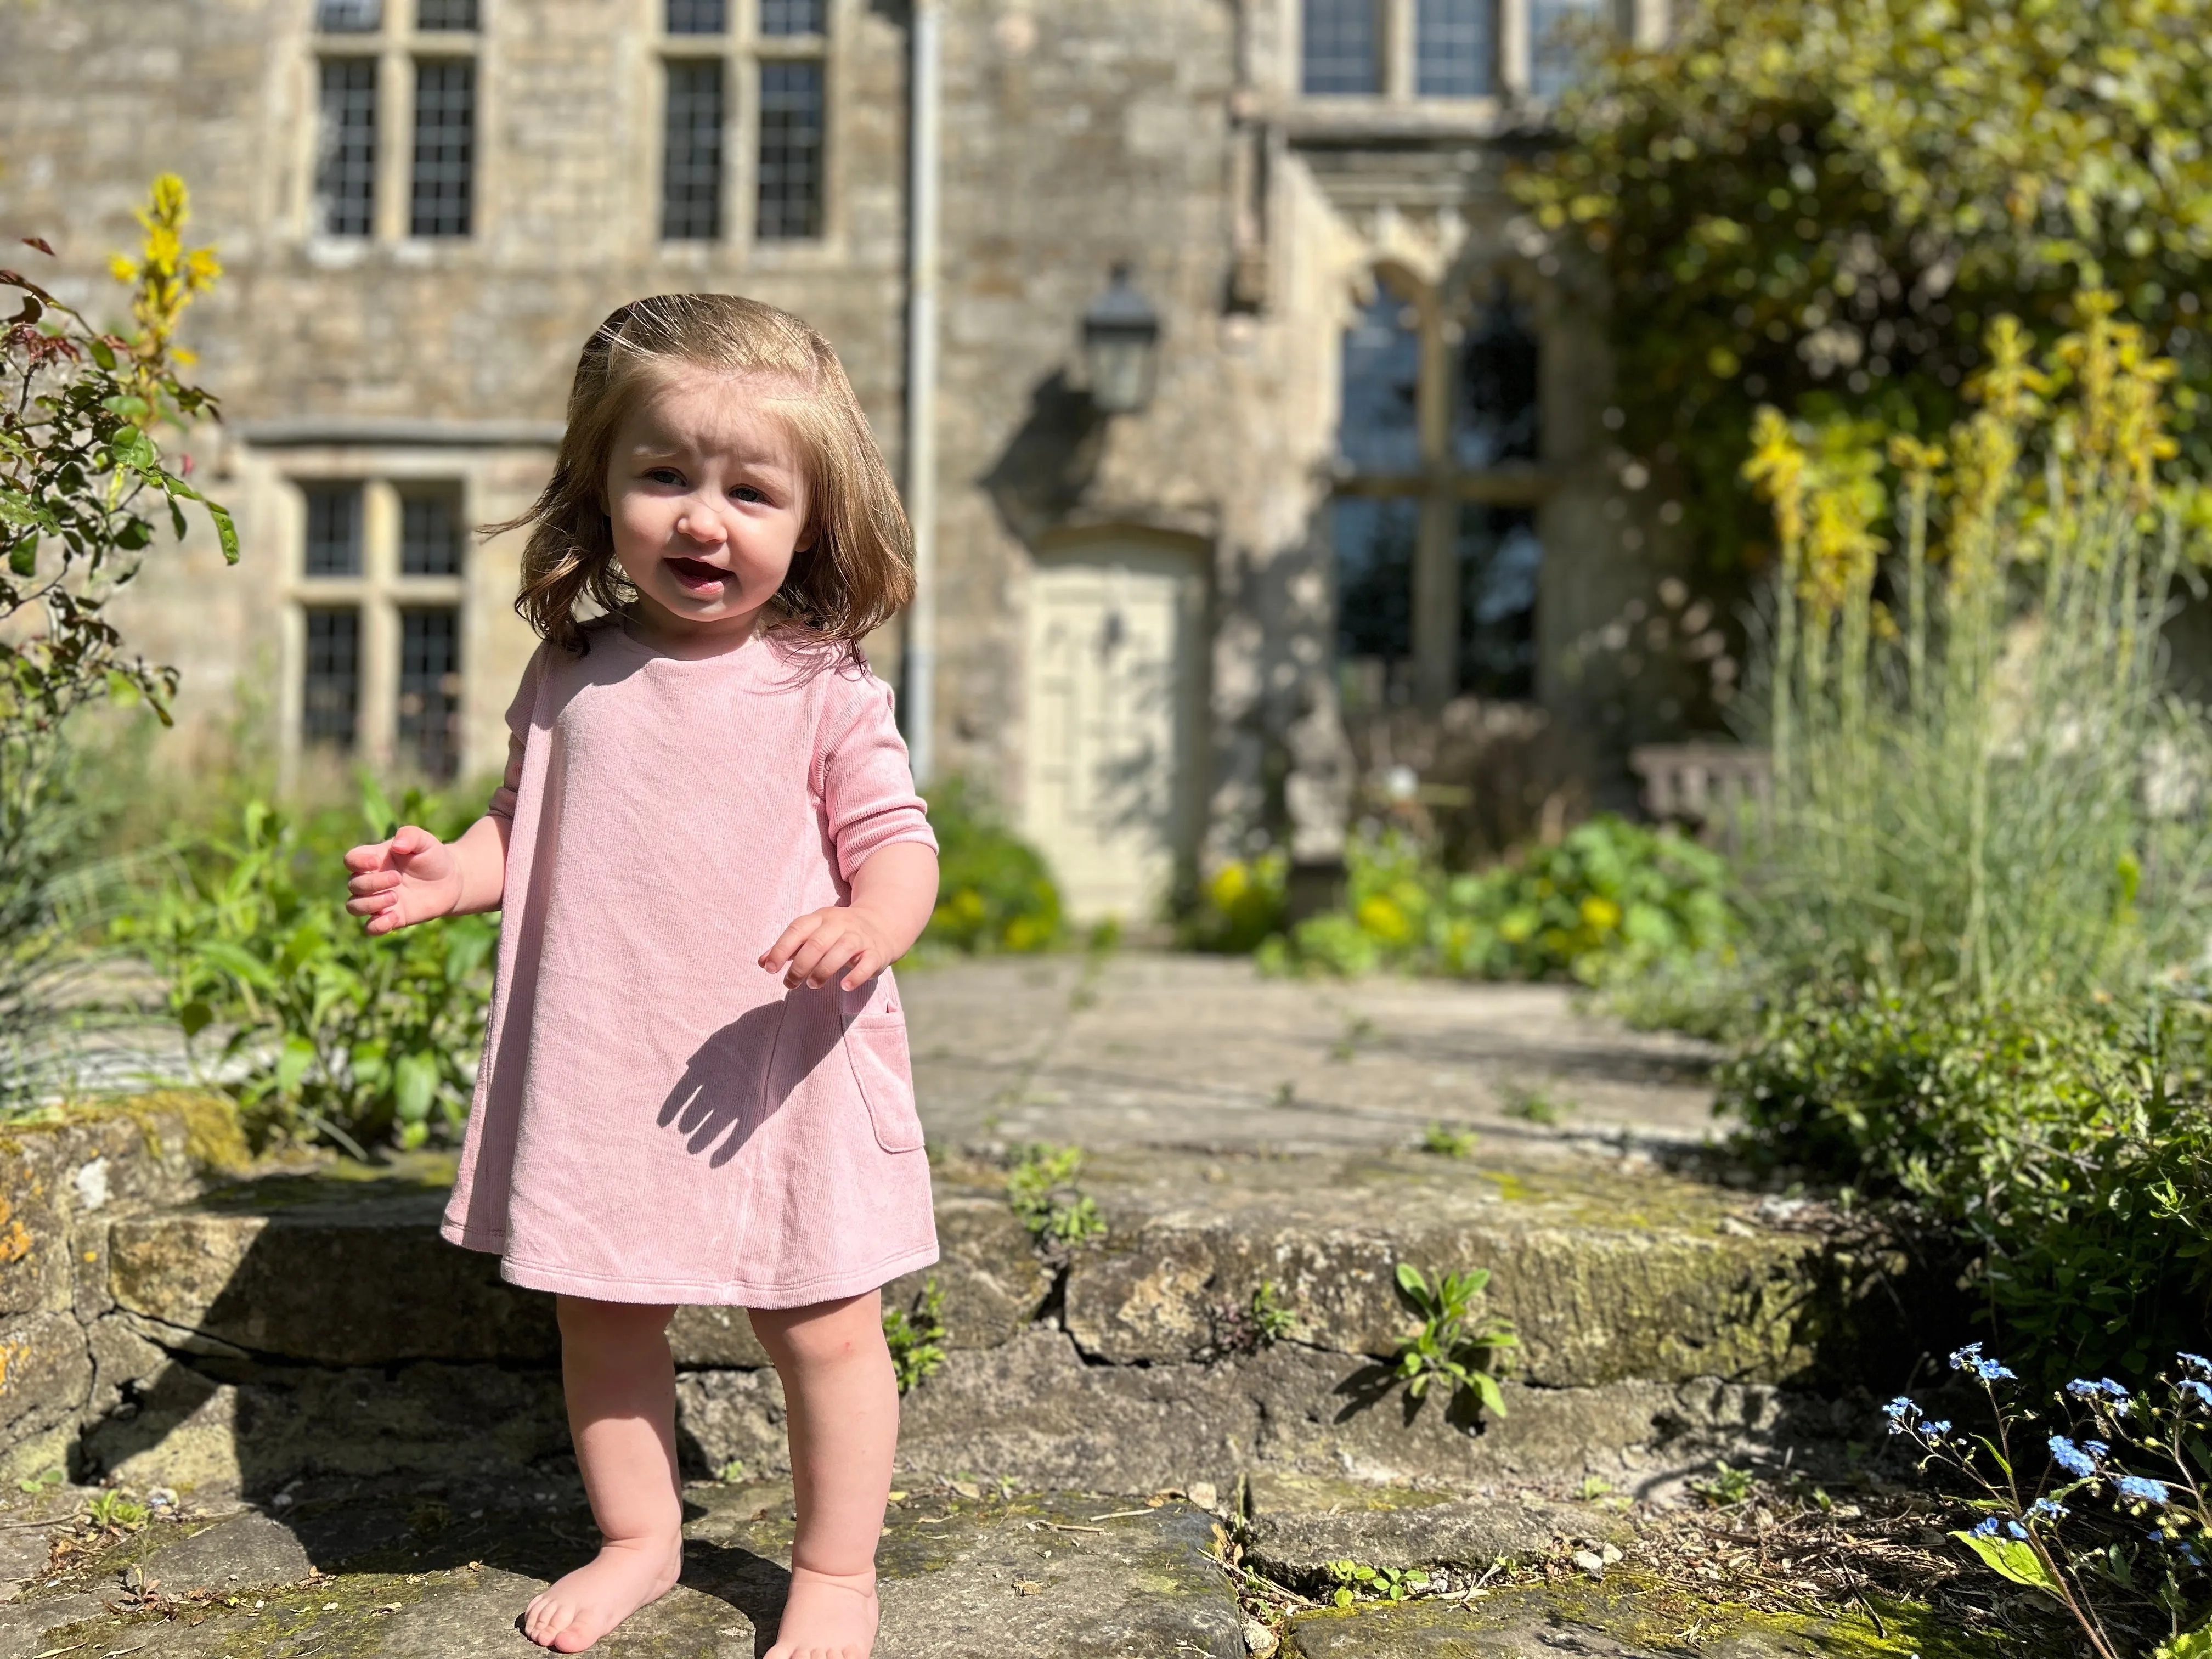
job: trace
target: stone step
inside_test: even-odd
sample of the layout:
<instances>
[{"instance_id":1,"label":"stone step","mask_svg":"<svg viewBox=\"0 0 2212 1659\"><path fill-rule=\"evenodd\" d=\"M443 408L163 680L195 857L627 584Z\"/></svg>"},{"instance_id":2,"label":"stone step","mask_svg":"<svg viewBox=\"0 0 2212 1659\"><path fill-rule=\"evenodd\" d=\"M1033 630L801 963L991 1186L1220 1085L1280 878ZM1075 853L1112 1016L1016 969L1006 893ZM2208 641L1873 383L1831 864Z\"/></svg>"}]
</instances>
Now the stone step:
<instances>
[{"instance_id":1,"label":"stone step","mask_svg":"<svg viewBox=\"0 0 2212 1659\"><path fill-rule=\"evenodd\" d=\"M1844 1437L1863 1425L1823 1396L1843 1384L1888 1382L1914 1358L1899 1308L1918 1291L1908 1260L1887 1243L1778 1221L1747 1200L1628 1159L1530 1159L1510 1168L1408 1153L1215 1158L1123 1150L1092 1159L1079 1179L1107 1224L1102 1241L1042 1249L1006 1200L1004 1170L956 1158L938 1170L940 1266L888 1288L890 1301L910 1306L929 1277L943 1291L945 1363L908 1397L901 1458L917 1476L1004 1475L1025 1486L1156 1491L1272 1469L1474 1489L1502 1478L1594 1471L1649 1491L1751 1444ZM102 1236L105 1306L81 1295L94 1352L112 1355L115 1404L81 1438L82 1466L137 1481L269 1492L298 1474L526 1465L564 1445L550 1299L501 1284L493 1259L446 1245L434 1233L447 1170L424 1160L381 1176L271 1176L108 1223ZM673 1329L686 1455L693 1472L785 1469L781 1389L738 1310L684 1309ZM1400 1261L1429 1273L1491 1267L1490 1307L1511 1317L1522 1334L1503 1417L1480 1422L1441 1392L1412 1401L1386 1362L1414 1324L1394 1288ZM1265 1341L1243 1315L1263 1283L1288 1317L1288 1331Z\"/></svg>"},{"instance_id":2,"label":"stone step","mask_svg":"<svg viewBox=\"0 0 2212 1659\"><path fill-rule=\"evenodd\" d=\"M1902 1659L1909 1652L1977 1659L2059 1651L2063 1643L1986 1642L1893 1597L1796 1611L1758 1607L1733 1585L1693 1589L1637 1562L1629 1520L1600 1508L1506 1497L1480 1504L1295 1480L1259 1483L1230 1498L1202 1492L1226 1516L1174 1493L1134 1498L975 1488L896 1493L882 1547L882 1659L1164 1659L1279 1653L1285 1659L1680 1659L1686 1652L1741 1659ZM140 1530L70 1556L0 1607L0 1651L13 1656L134 1653L146 1659L295 1658L330 1652L362 1659L460 1659L528 1652L514 1624L526 1601L596 1542L570 1468L501 1485L309 1482L281 1509L159 1517ZM773 1641L787 1577L792 1513L787 1484L690 1486L683 1584L592 1650L615 1659L741 1659ZM1424 1566L1432 1576L1414 1600L1327 1606L1326 1563L1347 1557L1371 1566ZM1224 1564L1240 1502L1252 1510L1242 1565L1310 1590L1306 1606L1274 1590L1239 1598L1255 1582ZM87 1493L68 1490L37 1499L39 1513L80 1516ZM1567 1560L1620 1540L1595 1582ZM0 1510L12 1533L27 1532L19 1499Z\"/></svg>"}]
</instances>

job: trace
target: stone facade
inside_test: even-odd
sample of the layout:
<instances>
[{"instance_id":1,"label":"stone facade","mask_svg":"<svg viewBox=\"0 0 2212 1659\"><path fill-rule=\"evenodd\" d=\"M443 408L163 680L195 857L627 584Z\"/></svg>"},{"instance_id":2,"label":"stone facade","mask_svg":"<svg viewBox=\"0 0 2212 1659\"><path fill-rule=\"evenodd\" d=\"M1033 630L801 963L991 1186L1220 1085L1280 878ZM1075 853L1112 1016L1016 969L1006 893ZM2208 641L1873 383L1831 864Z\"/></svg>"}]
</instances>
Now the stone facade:
<instances>
[{"instance_id":1,"label":"stone facade","mask_svg":"<svg viewBox=\"0 0 2212 1659\"><path fill-rule=\"evenodd\" d=\"M1669 562L1662 524L1605 437L1601 307L1514 216L1500 184L1507 158L1542 135L1529 35L1563 0L1498 0L1498 9L1376 0L1373 90L1316 96L1305 20L1346 10L1334 0L945 0L935 764L983 781L1054 856L1079 912L1148 910L1175 877L1268 838L1306 861L1331 858L1371 769L1425 750L1382 731L1508 726L1549 758L1519 763L1514 791L1597 776L1628 740L1680 720L1679 695L1625 689L1619 643ZM195 451L246 537L243 567L226 574L204 542L154 558L120 613L132 638L183 668L188 718L251 711L294 746L319 717L303 678L328 614L358 612L356 750L382 762L408 755L410 617L442 609L458 626L457 770L480 777L500 760L502 712L532 641L510 610L519 538L471 544L458 577L404 569L410 501L435 483L473 524L520 513L545 473L575 352L597 319L628 297L690 286L741 290L803 313L835 340L895 467L904 452L908 26L903 0L823 1L731 0L726 33L671 34L668 0L479 0L473 29L426 29L416 0L386 0L374 30L332 31L313 0L78 0L0 13L0 228L55 243L61 292L102 318L117 307L101 270L155 171L179 171L194 190L193 238L217 245L228 273L187 329L228 417ZM1361 678L1340 659L1331 501L1346 490L1402 489L1421 516L1400 663ZM1339 436L1346 335L1388 295L1422 366L1418 457L1398 483L1346 479ZM1452 512L1532 530L1543 556L1506 624L1528 672L1481 704L1464 697ZM1454 459L1462 343L1510 295L1533 331L1540 442L1506 461ZM466 235L410 234L408 128L420 63L472 64L471 220ZM727 90L718 236L666 240L662 205L670 63L720 63ZM817 63L824 92L817 234L762 234L763 66ZM1121 263L1161 316L1155 396L1138 412L1107 416L1085 391L1080 317ZM365 234L330 235L326 63L373 62L379 124ZM1461 9L1493 32L1495 94L1423 96L1422 21ZM313 486L360 482L357 574L313 576ZM1617 22L1649 36L1664 22L1644 0ZM899 672L897 629L872 647L879 670Z\"/></svg>"}]
</instances>

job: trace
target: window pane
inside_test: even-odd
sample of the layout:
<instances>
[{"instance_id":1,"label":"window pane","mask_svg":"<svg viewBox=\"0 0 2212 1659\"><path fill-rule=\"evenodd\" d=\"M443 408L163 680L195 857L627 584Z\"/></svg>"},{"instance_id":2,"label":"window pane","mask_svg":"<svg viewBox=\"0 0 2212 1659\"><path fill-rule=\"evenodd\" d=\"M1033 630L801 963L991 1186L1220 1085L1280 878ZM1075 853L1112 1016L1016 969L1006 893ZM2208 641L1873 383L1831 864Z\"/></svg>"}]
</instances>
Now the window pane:
<instances>
[{"instance_id":1,"label":"window pane","mask_svg":"<svg viewBox=\"0 0 2212 1659\"><path fill-rule=\"evenodd\" d=\"M1526 698L1534 696L1536 663L1535 612L1542 550L1531 507L1465 503L1461 507L1457 541L1461 601L1459 685L1462 691L1495 698Z\"/></svg>"},{"instance_id":2,"label":"window pane","mask_svg":"<svg viewBox=\"0 0 2212 1659\"><path fill-rule=\"evenodd\" d=\"M306 532L302 571L307 576L357 576L362 573L362 488L357 483L305 485Z\"/></svg>"},{"instance_id":3,"label":"window pane","mask_svg":"<svg viewBox=\"0 0 2212 1659\"><path fill-rule=\"evenodd\" d=\"M377 109L377 64L370 58L325 58L320 64L320 123L317 184L317 218L322 233L335 236L368 236L374 230Z\"/></svg>"},{"instance_id":4,"label":"window pane","mask_svg":"<svg viewBox=\"0 0 2212 1659\"><path fill-rule=\"evenodd\" d=\"M402 750L417 769L432 778L450 779L459 765L461 682L459 611L452 607L404 609L397 730Z\"/></svg>"},{"instance_id":5,"label":"window pane","mask_svg":"<svg viewBox=\"0 0 2212 1659\"><path fill-rule=\"evenodd\" d=\"M1333 537L1336 565L1338 650L1341 657L1400 660L1411 658L1413 573L1419 516L1419 501L1410 497L1345 497L1333 502Z\"/></svg>"},{"instance_id":6,"label":"window pane","mask_svg":"<svg viewBox=\"0 0 2212 1659\"><path fill-rule=\"evenodd\" d=\"M1501 283L1466 340L1461 359L1458 392L1454 409L1453 452L1461 465L1480 468L1511 459L1535 460L1540 455L1540 344L1528 312Z\"/></svg>"},{"instance_id":7,"label":"window pane","mask_svg":"<svg viewBox=\"0 0 2212 1659\"><path fill-rule=\"evenodd\" d=\"M1307 94L1374 94L1381 92L1377 19L1378 0L1304 0L1302 41L1302 86Z\"/></svg>"},{"instance_id":8,"label":"window pane","mask_svg":"<svg viewBox=\"0 0 2212 1659\"><path fill-rule=\"evenodd\" d=\"M356 742L360 689L360 614L353 608L310 608L305 611L306 642L302 692L302 740L311 744L330 744L350 750Z\"/></svg>"},{"instance_id":9,"label":"window pane","mask_svg":"<svg viewBox=\"0 0 2212 1659\"><path fill-rule=\"evenodd\" d=\"M1495 0L1419 0L1417 16L1417 92L1423 96L1465 97L1488 95L1493 89Z\"/></svg>"},{"instance_id":10,"label":"window pane","mask_svg":"<svg viewBox=\"0 0 2212 1659\"><path fill-rule=\"evenodd\" d=\"M720 34L727 31L726 0L666 0L665 30L670 34Z\"/></svg>"},{"instance_id":11,"label":"window pane","mask_svg":"<svg viewBox=\"0 0 2212 1659\"><path fill-rule=\"evenodd\" d=\"M410 234L418 236L462 236L470 233L471 212L475 74L472 59L419 60L416 66Z\"/></svg>"},{"instance_id":12,"label":"window pane","mask_svg":"<svg viewBox=\"0 0 2212 1659\"><path fill-rule=\"evenodd\" d=\"M410 490L402 495L401 572L409 575L459 575L462 570L463 537L459 493L447 487L427 490Z\"/></svg>"},{"instance_id":13,"label":"window pane","mask_svg":"<svg viewBox=\"0 0 2212 1659\"><path fill-rule=\"evenodd\" d=\"M381 25L381 0L319 0L316 9L316 28L326 33L360 33L378 31Z\"/></svg>"},{"instance_id":14,"label":"window pane","mask_svg":"<svg viewBox=\"0 0 2212 1659\"><path fill-rule=\"evenodd\" d=\"M826 0L760 0L760 33L771 36L817 34L824 32Z\"/></svg>"},{"instance_id":15,"label":"window pane","mask_svg":"<svg viewBox=\"0 0 2212 1659\"><path fill-rule=\"evenodd\" d=\"M668 64L663 166L661 236L669 240L716 239L721 234L720 212L725 124L723 65L718 61Z\"/></svg>"},{"instance_id":16,"label":"window pane","mask_svg":"<svg viewBox=\"0 0 2212 1659\"><path fill-rule=\"evenodd\" d=\"M479 26L477 0L417 0L416 27L422 31L475 31Z\"/></svg>"},{"instance_id":17,"label":"window pane","mask_svg":"<svg viewBox=\"0 0 2212 1659\"><path fill-rule=\"evenodd\" d=\"M759 193L756 233L762 240L811 238L820 234L823 147L823 67L817 63L763 63L761 67Z\"/></svg>"},{"instance_id":18,"label":"window pane","mask_svg":"<svg viewBox=\"0 0 2212 1659\"><path fill-rule=\"evenodd\" d=\"M1421 464L1417 404L1420 354L1417 312L1387 292L1381 292L1344 336L1342 359L1342 410L1338 452L1346 461L1364 470L1412 471Z\"/></svg>"},{"instance_id":19,"label":"window pane","mask_svg":"<svg viewBox=\"0 0 2212 1659\"><path fill-rule=\"evenodd\" d=\"M1531 52L1531 90L1539 97L1554 97L1578 80L1587 63L1599 28L1608 20L1608 0L1528 0Z\"/></svg>"}]
</instances>

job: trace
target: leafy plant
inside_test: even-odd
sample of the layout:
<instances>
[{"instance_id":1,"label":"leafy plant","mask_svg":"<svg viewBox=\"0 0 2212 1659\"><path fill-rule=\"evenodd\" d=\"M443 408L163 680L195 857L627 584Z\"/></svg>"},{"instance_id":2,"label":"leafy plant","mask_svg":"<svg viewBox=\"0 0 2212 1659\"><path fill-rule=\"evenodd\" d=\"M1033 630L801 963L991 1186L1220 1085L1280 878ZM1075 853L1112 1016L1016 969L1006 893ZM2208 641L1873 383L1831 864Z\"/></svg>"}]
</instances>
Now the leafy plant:
<instances>
[{"instance_id":1,"label":"leafy plant","mask_svg":"<svg viewBox=\"0 0 2212 1659\"><path fill-rule=\"evenodd\" d=\"M1032 1145L1024 1149L1006 1179L1010 1204L1032 1234L1061 1246L1075 1246L1105 1237L1109 1226L1091 1198L1075 1186L1084 1157L1079 1147Z\"/></svg>"},{"instance_id":2,"label":"leafy plant","mask_svg":"<svg viewBox=\"0 0 2212 1659\"><path fill-rule=\"evenodd\" d=\"M1768 1011L1759 1036L1719 1068L1719 1107L1742 1120L1736 1151L1769 1170L1819 1174L1876 1199L1905 1200L1954 1231L1978 1260L1978 1282L2005 1331L2054 1372L2084 1364L2141 1374L2160 1348L2196 1341L2203 1327L2212 1262L2212 1109L2206 1105L2209 1030L2203 1004L2172 994L2129 1005L2114 1002L1984 1007L1935 994L1871 994L1844 1000L1808 988Z\"/></svg>"},{"instance_id":3,"label":"leafy plant","mask_svg":"<svg viewBox=\"0 0 2212 1659\"><path fill-rule=\"evenodd\" d=\"M1553 1127L1564 1121L1571 1106L1540 1088L1517 1087L1508 1088L1502 1109L1506 1115L1536 1125Z\"/></svg>"},{"instance_id":4,"label":"leafy plant","mask_svg":"<svg viewBox=\"0 0 2212 1659\"><path fill-rule=\"evenodd\" d=\"M960 779L950 779L933 786L928 817L940 844L939 898L919 944L924 949L975 954L1037 951L1053 948L1063 939L1064 921L1059 890L1042 854L1012 833L979 792Z\"/></svg>"},{"instance_id":5,"label":"leafy plant","mask_svg":"<svg viewBox=\"0 0 2212 1659\"><path fill-rule=\"evenodd\" d=\"M1753 562L1764 537L1733 475L1761 402L1804 419L1868 413L1906 433L1940 433L1954 417L1993 313L2011 309L2046 335L2069 320L2075 284L2100 281L2182 364L2184 443L2199 470L2212 456L2200 395L2212 381L2212 342L2201 312L2212 230L2202 208L2212 189L2212 154L2189 137L2212 125L2212 75L2202 0L2085 0L2061 6L1978 0L1835 6L1820 0L1696 0L1676 7L1662 46L1616 51L1557 110L1563 142L1534 154L1512 185L1542 227L1596 264L1614 298L1607 313L1619 442L1653 466L1686 512L1686 540L1718 567Z\"/></svg>"},{"instance_id":6,"label":"leafy plant","mask_svg":"<svg viewBox=\"0 0 2212 1659\"><path fill-rule=\"evenodd\" d=\"M39 1493L65 1483L67 1479L66 1471L59 1467L53 1467L17 1481L18 1491L27 1493Z\"/></svg>"},{"instance_id":7,"label":"leafy plant","mask_svg":"<svg viewBox=\"0 0 2212 1659\"><path fill-rule=\"evenodd\" d=\"M1716 1460L1711 1476L1691 1480L1688 1486L1709 1508L1731 1508L1747 1501L1755 1488L1755 1476L1751 1469L1735 1468L1723 1460Z\"/></svg>"},{"instance_id":8,"label":"leafy plant","mask_svg":"<svg viewBox=\"0 0 2212 1659\"><path fill-rule=\"evenodd\" d=\"M1419 1150L1430 1154L1453 1158L1462 1158L1471 1156L1476 1149L1480 1138L1474 1131L1462 1126L1449 1126L1440 1121L1433 1121L1424 1130Z\"/></svg>"},{"instance_id":9,"label":"leafy plant","mask_svg":"<svg viewBox=\"0 0 2212 1659\"><path fill-rule=\"evenodd\" d=\"M1249 1298L1246 1312L1261 1345L1267 1346L1285 1339L1296 1328L1297 1315L1281 1300L1279 1291L1273 1280L1261 1279Z\"/></svg>"},{"instance_id":10,"label":"leafy plant","mask_svg":"<svg viewBox=\"0 0 2212 1659\"><path fill-rule=\"evenodd\" d=\"M1974 1343L1951 1354L1951 1366L1980 1388L1994 1425L1991 1435L1963 1435L1947 1419L1929 1419L1910 1396L1899 1396L1884 1407L1890 1430L1921 1449L1920 1468L1942 1467L1979 1494L1970 1502L1983 1519L1951 1534L2002 1578L2047 1595L2066 1609L2100 1659L2118 1659L2133 1645L2116 1626L2124 1617L2154 1616L2182 1652L2191 1644L2180 1626L2201 1624L2212 1589L2212 1502L2205 1489L2212 1468L2212 1361L2186 1352L2178 1355L2179 1381L2161 1375L2155 1390L2136 1395L2110 1378L2074 1378L2058 1397L2069 1413L2045 1438L2048 1455L2030 1464L2027 1442L2048 1425L2009 1399L2014 1373ZM2080 1512L2093 1499L2103 1506L2102 1526Z\"/></svg>"},{"instance_id":11,"label":"leafy plant","mask_svg":"<svg viewBox=\"0 0 2212 1659\"><path fill-rule=\"evenodd\" d=\"M912 1310L888 1309L883 1314L883 1328L894 1367L899 1393L902 1395L942 1367L946 1357L943 1344L949 1333L942 1319L944 1297L936 1276L929 1275Z\"/></svg>"},{"instance_id":12,"label":"leafy plant","mask_svg":"<svg viewBox=\"0 0 2212 1659\"><path fill-rule=\"evenodd\" d=\"M1395 1374L1407 1383L1408 1394L1418 1401L1438 1378L1449 1382L1455 1406L1462 1395L1472 1395L1483 1410L1498 1418L1507 1414L1498 1380L1510 1351L1519 1344L1511 1322L1501 1316L1477 1315L1477 1305L1492 1276L1487 1268L1442 1274L1434 1287L1412 1263L1400 1262L1395 1272L1399 1297L1423 1321L1419 1329L1402 1340L1394 1358Z\"/></svg>"},{"instance_id":13,"label":"leafy plant","mask_svg":"<svg viewBox=\"0 0 2212 1659\"><path fill-rule=\"evenodd\" d=\"M183 504L198 503L210 516L226 560L235 562L239 543L228 514L189 483L190 457L169 463L157 434L217 416L214 397L178 376L191 357L173 343L179 317L221 272L210 250L182 248L188 198L181 180L161 174L139 216L147 237L137 258L117 256L116 274L131 286L137 326L130 338L98 329L30 276L0 269L0 287L21 296L19 309L0 321L0 1038L8 1047L5 1087L19 1094L27 1085L25 1047L53 1020L52 974L74 933L70 890L86 866L87 828L72 797L71 721L95 705L146 706L166 726L177 673L131 654L105 612L114 596L133 579L162 521L180 541L189 530ZM43 240L25 242L51 258Z\"/></svg>"},{"instance_id":14,"label":"leafy plant","mask_svg":"<svg viewBox=\"0 0 2212 1659\"><path fill-rule=\"evenodd\" d=\"M1249 859L1232 860L1222 865L1203 885L1180 929L1187 946L1201 951L1241 954L1251 951L1282 928L1287 893L1288 858L1282 852L1271 850Z\"/></svg>"},{"instance_id":15,"label":"leafy plant","mask_svg":"<svg viewBox=\"0 0 2212 1659\"><path fill-rule=\"evenodd\" d=\"M1406 1570L1369 1566L1349 1559L1327 1562L1327 1571L1337 1587L1330 1597L1334 1607L1348 1607L1359 1600L1383 1600L1398 1603L1426 1589L1431 1582L1428 1574L1420 1569Z\"/></svg>"},{"instance_id":16,"label":"leafy plant","mask_svg":"<svg viewBox=\"0 0 2212 1659\"><path fill-rule=\"evenodd\" d=\"M344 911L339 856L353 837L335 824L312 836L265 802L246 807L235 837L185 849L173 878L112 929L116 941L142 952L167 981L167 1006L195 1054L204 1035L219 1037L215 1069L255 1136L324 1137L360 1158L386 1139L410 1148L465 1124L488 1005L496 921L483 916L453 917L373 939ZM403 818L451 836L465 817L411 790L397 814L373 785L364 785L360 817L371 837L386 836Z\"/></svg>"},{"instance_id":17,"label":"leafy plant","mask_svg":"<svg viewBox=\"0 0 2212 1659\"><path fill-rule=\"evenodd\" d=\"M2161 653L2185 546L2206 521L2208 500L2197 487L2161 484L2156 469L2174 450L2166 387L2173 372L2138 327L2114 320L2115 296L2093 289L2075 298L2082 325L2038 360L2019 325L2001 317L1987 335L1987 366L1969 388L1977 407L1938 447L1863 426L1796 428L1767 410L1747 471L1773 505L1779 543L1765 729L1772 759L1771 832L1750 883L1753 935L1774 977L1947 987L1985 1000L2020 1000L2124 990L2201 956L2212 919L2212 829L2196 799L2212 781L2212 726L2168 693ZM1899 559L1883 568L1884 464L1894 468Z\"/></svg>"},{"instance_id":18,"label":"leafy plant","mask_svg":"<svg viewBox=\"0 0 2212 1659\"><path fill-rule=\"evenodd\" d=\"M1716 854L1671 831L1652 830L1602 814L1574 829L1557 846L1531 848L1486 872L1453 875L1436 866L1420 844L1396 830L1357 839L1347 850L1347 904L1343 910L1310 918L1261 951L1261 965L1281 970L1317 969L1349 976L1393 965L1474 979L1571 979L1595 986L1649 972L1663 963L1727 952L1735 931L1726 866Z\"/></svg>"},{"instance_id":19,"label":"leafy plant","mask_svg":"<svg viewBox=\"0 0 2212 1659\"><path fill-rule=\"evenodd\" d=\"M146 1523L149 1512L145 1505L135 1501L120 1489L112 1489L97 1493L88 1503L87 1517L95 1528L122 1532L137 1530Z\"/></svg>"}]
</instances>

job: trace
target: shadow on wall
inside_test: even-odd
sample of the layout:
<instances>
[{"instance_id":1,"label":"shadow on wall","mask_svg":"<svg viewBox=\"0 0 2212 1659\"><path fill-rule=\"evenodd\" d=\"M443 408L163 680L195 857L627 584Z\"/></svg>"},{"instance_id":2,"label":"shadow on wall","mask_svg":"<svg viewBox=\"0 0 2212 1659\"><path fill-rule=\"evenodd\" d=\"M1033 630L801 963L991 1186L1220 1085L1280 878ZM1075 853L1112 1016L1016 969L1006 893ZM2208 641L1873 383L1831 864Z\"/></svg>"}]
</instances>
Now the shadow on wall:
<instances>
[{"instance_id":1,"label":"shadow on wall","mask_svg":"<svg viewBox=\"0 0 2212 1659\"><path fill-rule=\"evenodd\" d=\"M1029 546L1061 524L1079 504L1095 478L1103 455L1109 416L1097 407L1088 392L1072 385L1064 372L1056 371L1032 388L1030 412L988 471L977 481L994 503L1009 532Z\"/></svg>"}]
</instances>

